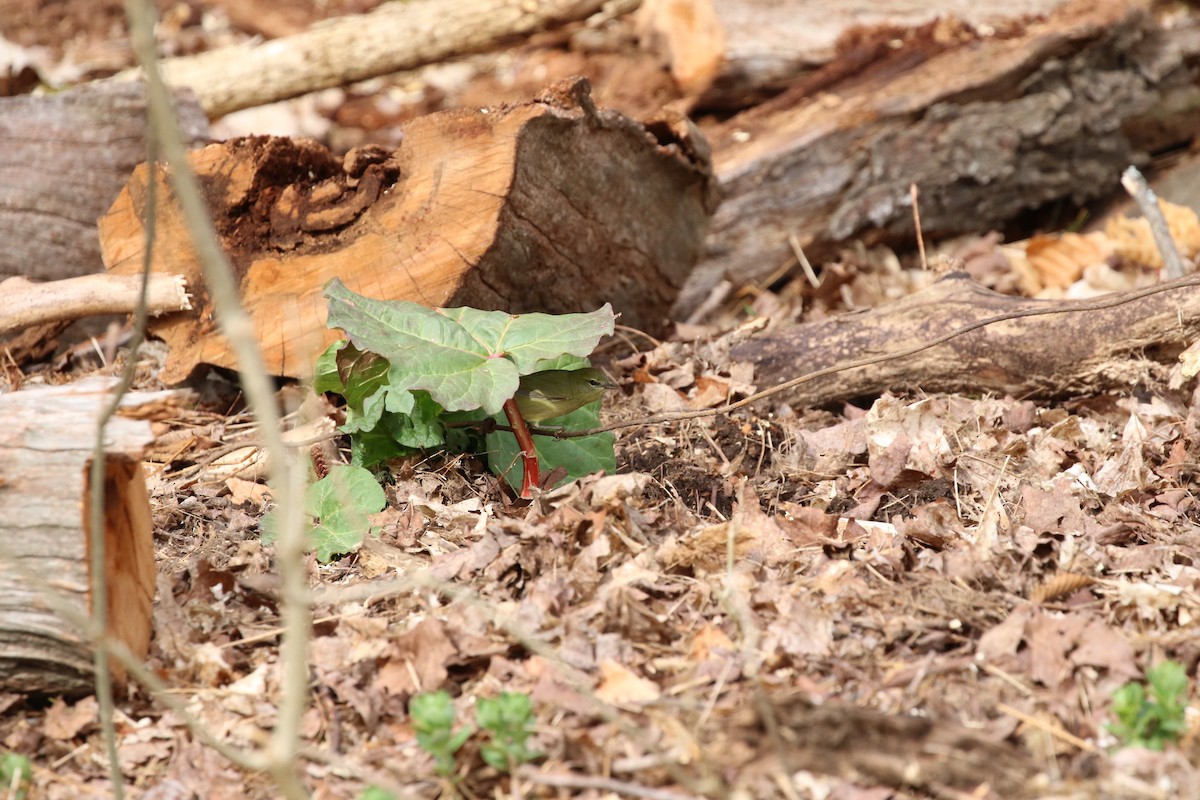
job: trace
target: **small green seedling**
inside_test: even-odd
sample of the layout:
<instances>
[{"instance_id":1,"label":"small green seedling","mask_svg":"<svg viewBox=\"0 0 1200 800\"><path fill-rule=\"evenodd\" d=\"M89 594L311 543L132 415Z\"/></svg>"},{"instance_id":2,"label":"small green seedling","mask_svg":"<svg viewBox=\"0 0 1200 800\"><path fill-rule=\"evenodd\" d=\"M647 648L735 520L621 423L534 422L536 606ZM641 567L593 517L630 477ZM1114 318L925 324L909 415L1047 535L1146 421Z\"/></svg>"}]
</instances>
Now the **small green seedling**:
<instances>
[{"instance_id":1,"label":"small green seedling","mask_svg":"<svg viewBox=\"0 0 1200 800\"><path fill-rule=\"evenodd\" d=\"M445 690L415 695L410 702L409 711L416 732L418 744L434 758L435 770L440 776L448 778L455 773L455 755L474 731L469 727L454 731L455 711L452 700Z\"/></svg>"},{"instance_id":2,"label":"small green seedling","mask_svg":"<svg viewBox=\"0 0 1200 800\"><path fill-rule=\"evenodd\" d=\"M346 421L340 430L351 435L351 463L364 467L433 447L464 446L463 426L490 418L505 426L511 422L507 412L523 376L539 372L580 368L603 336L614 333L615 315L608 304L594 312L557 315L534 313L516 315L468 308L431 309L411 302L374 300L354 293L335 279L326 288L329 326L343 329L349 341L337 341L318 358L314 390L340 394L346 399ZM612 433L569 439L541 438L536 444L536 457L519 458L513 433L495 431L478 445L488 454L490 469L526 494L525 464L533 475L539 458L549 473L562 466L569 480L597 471L615 471ZM598 422L598 401L545 423L569 429L594 427Z\"/></svg>"},{"instance_id":3,"label":"small green seedling","mask_svg":"<svg viewBox=\"0 0 1200 800\"><path fill-rule=\"evenodd\" d=\"M530 750L527 743L533 733L534 717L530 699L527 694L506 692L495 698L478 700L476 713L478 725L490 735L490 740L481 746L481 755L488 765L500 771L510 773L519 765L543 756L541 752Z\"/></svg>"},{"instance_id":4,"label":"small green seedling","mask_svg":"<svg viewBox=\"0 0 1200 800\"><path fill-rule=\"evenodd\" d=\"M382 511L386 504L386 495L370 471L359 466L334 466L325 477L307 487L304 500L304 514L311 525L311 541L319 559L324 562L351 551L361 543L365 534L371 529L368 515ZM262 520L263 541L268 543L276 537L279 511L272 511Z\"/></svg>"},{"instance_id":5,"label":"small green seedling","mask_svg":"<svg viewBox=\"0 0 1200 800\"><path fill-rule=\"evenodd\" d=\"M372 785L363 790L356 800L399 800L394 794L377 786Z\"/></svg>"},{"instance_id":6,"label":"small green seedling","mask_svg":"<svg viewBox=\"0 0 1200 800\"><path fill-rule=\"evenodd\" d=\"M1168 659L1146 672L1146 683L1128 682L1113 694L1112 711L1117 721L1108 725L1109 731L1119 738L1123 746L1143 747L1160 752L1166 744L1177 741L1187 728L1185 716L1188 692L1188 680L1185 669L1179 662Z\"/></svg>"},{"instance_id":7,"label":"small green seedling","mask_svg":"<svg viewBox=\"0 0 1200 800\"><path fill-rule=\"evenodd\" d=\"M0 796L14 800L25 800L32 777L32 765L27 757L14 753L8 752L0 755Z\"/></svg>"}]
</instances>

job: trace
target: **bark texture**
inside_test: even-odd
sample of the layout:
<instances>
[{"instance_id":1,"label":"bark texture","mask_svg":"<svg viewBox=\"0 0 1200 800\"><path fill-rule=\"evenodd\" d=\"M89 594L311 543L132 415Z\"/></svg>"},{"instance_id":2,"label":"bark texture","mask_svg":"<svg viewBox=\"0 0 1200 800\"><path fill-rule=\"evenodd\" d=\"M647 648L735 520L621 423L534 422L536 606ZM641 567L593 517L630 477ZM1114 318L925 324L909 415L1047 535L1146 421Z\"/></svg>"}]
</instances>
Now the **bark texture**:
<instances>
[{"instance_id":1,"label":"bark texture","mask_svg":"<svg viewBox=\"0 0 1200 800\"><path fill-rule=\"evenodd\" d=\"M127 396L106 430L104 530L90 531L88 475L99 412L116 380L104 379L20 391L0 396L0 412L8 422L0 431L0 544L5 556L4 581L0 582L0 687L7 691L78 694L92 691L93 649L79 622L90 614L89 539L93 534L104 536L109 636L126 644L135 655L144 656L150 641L155 575L150 504L141 465L142 449L154 439L149 420L178 412L176 393L166 392ZM124 669L114 663L115 678L123 681Z\"/></svg>"},{"instance_id":2,"label":"bark texture","mask_svg":"<svg viewBox=\"0 0 1200 800\"><path fill-rule=\"evenodd\" d=\"M789 239L793 236L814 263L833 256L840 245L853 239L911 247L915 242L910 185L917 184L922 225L927 240L1002 226L1023 211L1066 199L1080 203L1117 190L1121 170L1146 160L1148 151L1196 130L1195 58L1200 40L1192 29L1160 29L1144 10L1124 0L1070 2L1052 16L1002 37L981 38L973 32L930 25L913 32L896 48L891 33L860 41L861 54L848 54L782 96L734 118L712 134L714 162L727 197L713 220L707 254L682 296L676 314L685 317L723 277L737 284L755 284L797 263Z\"/></svg>"},{"instance_id":3,"label":"bark texture","mask_svg":"<svg viewBox=\"0 0 1200 800\"><path fill-rule=\"evenodd\" d=\"M103 269L96 233L96 219L108 210L136 165L146 160L145 94L139 84L89 84L50 96L0 98L0 242L0 279L19 275L36 280L55 280L99 272ZM207 134L207 122L190 94L178 92L175 105L186 137L194 143Z\"/></svg>"},{"instance_id":4,"label":"bark texture","mask_svg":"<svg viewBox=\"0 0 1200 800\"><path fill-rule=\"evenodd\" d=\"M911 356L833 374L798 386L784 397L793 404L811 406L915 388L925 392L991 392L1021 396L1053 397L1128 390L1142 381L1166 379L1165 368L1200 332L1200 291L1188 284L1104 310L1011 319L987 326ZM848 314L752 338L731 349L736 360L752 362L763 386L874 354L893 352L992 316L1045 308L1058 303L1002 295L986 290L963 273L954 273L923 290L890 305L859 314Z\"/></svg>"}]
</instances>

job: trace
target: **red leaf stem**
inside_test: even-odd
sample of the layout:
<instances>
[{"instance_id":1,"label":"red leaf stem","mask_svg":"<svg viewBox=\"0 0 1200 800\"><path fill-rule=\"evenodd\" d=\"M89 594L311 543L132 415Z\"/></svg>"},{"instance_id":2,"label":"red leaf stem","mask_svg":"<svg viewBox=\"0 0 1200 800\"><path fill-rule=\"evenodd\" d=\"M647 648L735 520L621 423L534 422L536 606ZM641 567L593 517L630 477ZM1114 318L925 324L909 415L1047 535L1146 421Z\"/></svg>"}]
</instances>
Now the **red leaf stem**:
<instances>
[{"instance_id":1,"label":"red leaf stem","mask_svg":"<svg viewBox=\"0 0 1200 800\"><path fill-rule=\"evenodd\" d=\"M540 485L540 474L538 460L533 440L525 420L516 404L515 400L511 398L504 403L503 408L522 452L523 462L523 475L521 491L521 498L529 500L532 496L532 487Z\"/></svg>"}]
</instances>

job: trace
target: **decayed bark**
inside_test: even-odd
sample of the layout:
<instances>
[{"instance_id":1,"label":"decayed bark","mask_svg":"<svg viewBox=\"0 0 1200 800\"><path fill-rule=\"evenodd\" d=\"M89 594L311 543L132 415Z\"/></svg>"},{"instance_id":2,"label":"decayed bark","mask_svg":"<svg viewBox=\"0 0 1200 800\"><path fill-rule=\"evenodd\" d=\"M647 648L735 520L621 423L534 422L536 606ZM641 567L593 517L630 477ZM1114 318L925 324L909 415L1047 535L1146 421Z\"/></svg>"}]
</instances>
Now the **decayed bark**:
<instances>
[{"instance_id":1,"label":"decayed bark","mask_svg":"<svg viewBox=\"0 0 1200 800\"><path fill-rule=\"evenodd\" d=\"M162 65L164 77L170 86L192 88L211 119L234 111L485 50L509 38L525 35L554 24L583 19L601 10L606 0L413 0L384 3L369 14L341 17L292 36L265 42L227 47L197 55L166 60ZM117 76L126 79L138 76L135 70Z\"/></svg>"},{"instance_id":2,"label":"decayed bark","mask_svg":"<svg viewBox=\"0 0 1200 800\"><path fill-rule=\"evenodd\" d=\"M1182 286L1107 309L1029 317L992 324L911 356L838 373L805 383L780 398L803 407L878 395L886 391L918 388L924 392L991 392L1021 396L1055 397L1126 389L1150 377L1165 378L1156 362L1169 362L1200 334L1200 293L1195 286ZM1051 302L997 294L980 286L963 273L954 273L925 289L895 303L859 314L847 314L749 339L731 350L734 359L753 363L761 388L865 356L892 352L927 341L984 318L1051 306Z\"/></svg>"},{"instance_id":3,"label":"decayed bark","mask_svg":"<svg viewBox=\"0 0 1200 800\"><path fill-rule=\"evenodd\" d=\"M88 475L98 415L116 380L101 379L54 387L24 390L0 396L0 413L7 422L0 430L0 555L4 576L0 584L0 685L4 690L75 694L92 691L93 650L77 622L90 613ZM105 576L108 598L108 633L140 657L146 653L150 639L155 575L150 506L141 463L142 450L153 438L149 420L178 413L176 392L129 395L106 430L105 473L105 526ZM124 670L114 663L116 679L123 680Z\"/></svg>"},{"instance_id":4,"label":"decayed bark","mask_svg":"<svg viewBox=\"0 0 1200 800\"><path fill-rule=\"evenodd\" d=\"M737 284L756 283L796 262L788 238L794 236L815 264L832 255L840 244L854 239L911 246L915 241L909 185L919 186L921 220L927 240L1001 226L1020 212L1068 197L1079 202L1116 190L1122 169L1145 158L1143 148L1161 147L1174 136L1191 136L1195 125L1179 127L1171 103L1197 95L1190 59L1196 54L1187 29L1162 30L1139 8L1126 0L1077 0L1016 35L980 39L972 33L929 27L912 33L900 48L882 47L879 58L850 74L840 74L838 62L779 98L736 117L713 134L714 162L726 196L710 230L708 253L681 298L677 313L685 317L724 276Z\"/></svg>"},{"instance_id":5,"label":"decayed bark","mask_svg":"<svg viewBox=\"0 0 1200 800\"><path fill-rule=\"evenodd\" d=\"M92 84L44 97L0 98L0 243L0 279L18 275L39 280L54 280L99 272L103 270L94 221L108 209L134 169L146 156L144 92L139 84ZM207 121L187 92L176 95L176 106L186 138L194 142L207 133Z\"/></svg>"},{"instance_id":6,"label":"decayed bark","mask_svg":"<svg viewBox=\"0 0 1200 800\"><path fill-rule=\"evenodd\" d=\"M576 312L611 302L628 324L657 329L700 253L715 194L705 143L681 117L641 125L616 113L595 109L583 80L559 86L534 102L490 111L457 110L419 119L405 129L404 144L395 152L370 147L350 153L342 163L314 141L256 138L214 145L194 153L190 160L202 181L226 251L241 278L242 300L253 320L270 371L299 377L311 370L315 355L336 336L327 327L323 286L335 276L353 290L381 299L409 300L431 306L465 305L510 311ZM157 220L159 245L154 251L154 270L184 275L195 294L196 313L166 315L150 325L171 347L171 359L161 376L166 381L182 380L200 361L233 368L235 361L217 327L180 209L164 185ZM141 221L147 171L141 167L100 225L105 262L114 272L129 274L140 270L143 241Z\"/></svg>"}]
</instances>

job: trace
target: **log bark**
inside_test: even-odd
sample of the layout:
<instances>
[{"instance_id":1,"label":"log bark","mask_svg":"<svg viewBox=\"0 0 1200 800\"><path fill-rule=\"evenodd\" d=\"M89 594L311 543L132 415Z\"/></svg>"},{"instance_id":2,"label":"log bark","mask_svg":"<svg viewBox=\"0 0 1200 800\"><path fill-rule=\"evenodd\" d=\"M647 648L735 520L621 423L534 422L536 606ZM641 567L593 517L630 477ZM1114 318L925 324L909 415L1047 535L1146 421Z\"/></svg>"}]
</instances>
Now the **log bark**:
<instances>
[{"instance_id":1,"label":"log bark","mask_svg":"<svg viewBox=\"0 0 1200 800\"><path fill-rule=\"evenodd\" d=\"M928 392L998 393L1017 396L1050 397L1127 390L1143 381L1166 379L1165 369L1200 333L1200 293L1195 286L1186 285L1103 310L1029 317L992 324L911 356L834 374L803 384L779 398L799 406L814 406L912 389ZM985 318L1059 304L996 294L972 281L965 273L953 273L927 288L892 304L859 314L847 314L752 338L730 349L732 359L753 363L761 388L868 355L888 353L933 338Z\"/></svg>"},{"instance_id":2,"label":"log bark","mask_svg":"<svg viewBox=\"0 0 1200 800\"><path fill-rule=\"evenodd\" d=\"M611 302L629 324L658 330L701 251L715 195L705 142L684 118L666 118L643 125L592 105L585 80L562 84L534 102L495 110L444 112L413 122L397 152L373 147L351 152L342 163L316 142L255 138L214 145L192 154L191 163L201 179L225 249L240 276L243 302L252 318L270 370L279 375L303 376L336 333L327 329L323 287L334 276L356 291L381 299L404 299L432 306L466 305L515 313L580 311ZM151 323L151 331L168 341L172 356L160 377L168 383L184 379L198 362L236 367L225 340L219 336L182 213L164 185L156 221L160 243L154 253L154 271L184 275L193 291L196 313L167 315ZM140 168L100 225L105 262L113 272L129 274L141 269L146 168Z\"/></svg>"},{"instance_id":3,"label":"log bark","mask_svg":"<svg viewBox=\"0 0 1200 800\"><path fill-rule=\"evenodd\" d=\"M606 0L467 0L449 3L442 0L413 0L385 3L368 14L341 17L292 36L259 43L232 46L197 55L166 60L162 66L165 81L171 86L192 88L210 119L235 111L489 49L510 38L527 35L548 26L583 19L603 9ZM141 72L134 70L119 74L117 79L135 79Z\"/></svg>"},{"instance_id":4,"label":"log bark","mask_svg":"<svg viewBox=\"0 0 1200 800\"><path fill-rule=\"evenodd\" d=\"M0 431L0 544L3 554L4 581L0 584L0 687L7 691L76 694L92 691L93 649L78 621L90 614L88 474L99 411L107 402L114 378L20 391L0 396L0 412L7 422ZM127 645L133 653L144 657L150 641L155 574L150 505L141 464L142 449L153 440L150 420L178 413L178 393L160 392L125 396L119 413L106 428L104 529L93 533L104 537L109 636ZM114 662L114 677L123 682L125 670Z\"/></svg>"},{"instance_id":5,"label":"log bark","mask_svg":"<svg viewBox=\"0 0 1200 800\"><path fill-rule=\"evenodd\" d=\"M778 94L816 70L840 58L839 46L855 39L857 29L890 28L897 37L907 28L922 26L938 18L953 17L972 26L1004 27L1024 17L1050 13L1065 0L983 0L966 4L958 0L858 0L833 4L808 0L643 0L637 14L643 46L649 46L665 60L695 110L740 111Z\"/></svg>"},{"instance_id":6,"label":"log bark","mask_svg":"<svg viewBox=\"0 0 1200 800\"><path fill-rule=\"evenodd\" d=\"M919 186L921 219L926 240L1001 227L1020 212L1062 200L1081 202L1116 190L1122 169L1146 159L1146 149L1194 131L1195 103L1184 113L1170 110L1179 99L1198 96L1194 82L1197 36L1186 24L1171 30L1158 28L1146 13L1125 0L1073 0L1050 17L1004 37L981 38L965 30L948 37L933 26L913 32L901 47L866 48L880 57L849 74L839 74L837 63L776 99L732 119L711 134L716 169L727 197L713 219L706 256L682 295L675 314L685 318L724 277L739 285L756 283L796 263L788 238L795 236L814 264L830 257L848 240L910 246L915 242L910 184Z\"/></svg>"},{"instance_id":7,"label":"log bark","mask_svg":"<svg viewBox=\"0 0 1200 800\"><path fill-rule=\"evenodd\" d=\"M110 207L136 165L146 160L146 111L143 89L137 84L91 84L46 97L0 98L0 242L0 279L19 275L38 280L55 280L99 272L103 269L96 233L96 219ZM207 121L187 92L176 94L176 106L186 138L194 143L207 133Z\"/></svg>"}]
</instances>

